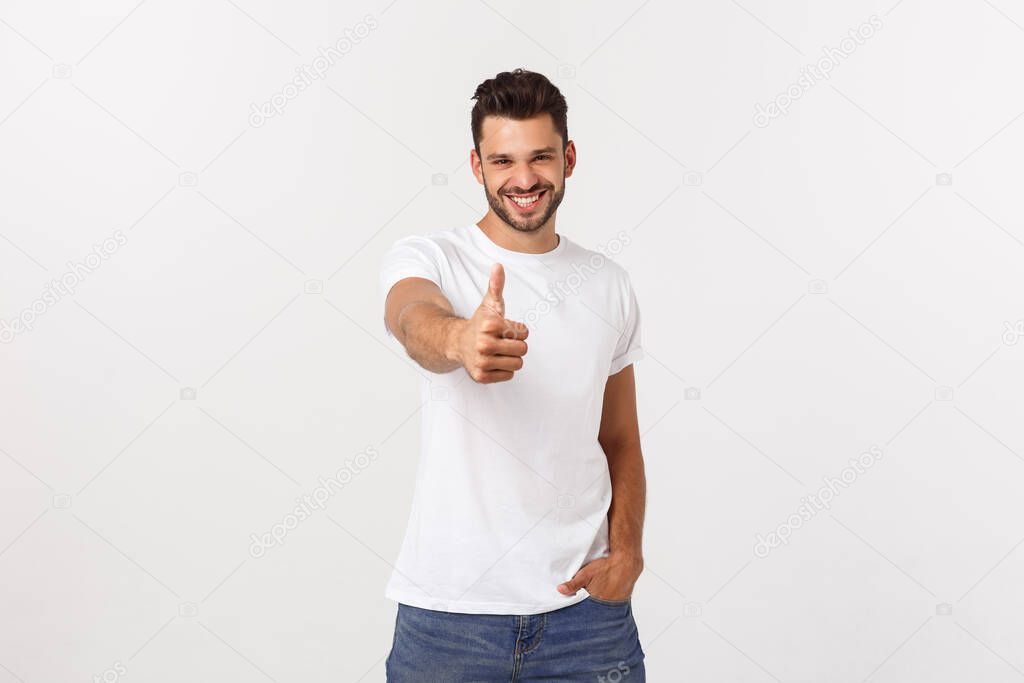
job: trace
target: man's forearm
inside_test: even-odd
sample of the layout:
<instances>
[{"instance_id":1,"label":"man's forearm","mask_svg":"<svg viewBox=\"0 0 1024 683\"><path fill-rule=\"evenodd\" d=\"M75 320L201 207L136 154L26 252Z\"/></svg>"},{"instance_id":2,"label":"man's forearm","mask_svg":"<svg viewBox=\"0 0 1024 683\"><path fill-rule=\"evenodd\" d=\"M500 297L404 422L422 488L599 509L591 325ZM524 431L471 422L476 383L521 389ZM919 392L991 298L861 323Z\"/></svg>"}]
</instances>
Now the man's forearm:
<instances>
[{"instance_id":1,"label":"man's forearm","mask_svg":"<svg viewBox=\"0 0 1024 683\"><path fill-rule=\"evenodd\" d=\"M642 532L645 512L646 484L643 460L640 443L635 442L606 448L612 487L612 499L608 514L609 522L609 540L610 554L636 563L642 566Z\"/></svg>"},{"instance_id":2,"label":"man's forearm","mask_svg":"<svg viewBox=\"0 0 1024 683\"><path fill-rule=\"evenodd\" d=\"M403 344L409 356L428 371L439 373L445 373L460 367L461 363L456 357L456 336L460 327L466 320L455 315L451 311L429 302L415 302L406 306L399 315L398 321L399 333L398 338Z\"/></svg>"}]
</instances>

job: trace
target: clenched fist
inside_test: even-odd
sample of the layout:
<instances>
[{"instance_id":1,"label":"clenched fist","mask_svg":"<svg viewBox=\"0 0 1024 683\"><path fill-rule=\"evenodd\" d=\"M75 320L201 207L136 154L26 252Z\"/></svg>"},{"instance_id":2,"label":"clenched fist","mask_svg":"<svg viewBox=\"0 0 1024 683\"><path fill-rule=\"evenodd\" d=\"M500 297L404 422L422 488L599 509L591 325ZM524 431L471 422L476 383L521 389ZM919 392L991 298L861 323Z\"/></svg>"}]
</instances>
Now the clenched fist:
<instances>
[{"instance_id":1,"label":"clenched fist","mask_svg":"<svg viewBox=\"0 0 1024 683\"><path fill-rule=\"evenodd\" d=\"M481 303L470 318L465 320L456 328L454 342L455 356L473 380L479 383L492 383L510 380L516 371L523 367L523 357L527 352L527 343L528 330L524 323L504 319L505 306L502 293L505 280L503 265L495 263L492 267L487 291Z\"/></svg>"}]
</instances>

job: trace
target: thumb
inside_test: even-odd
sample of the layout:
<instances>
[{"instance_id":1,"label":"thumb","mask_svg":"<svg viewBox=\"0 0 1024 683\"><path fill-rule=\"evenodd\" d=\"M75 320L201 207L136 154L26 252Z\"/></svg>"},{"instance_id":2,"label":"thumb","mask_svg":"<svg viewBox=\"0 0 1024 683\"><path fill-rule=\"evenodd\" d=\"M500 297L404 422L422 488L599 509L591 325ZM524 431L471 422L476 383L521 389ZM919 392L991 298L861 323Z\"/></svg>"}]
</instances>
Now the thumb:
<instances>
[{"instance_id":1,"label":"thumb","mask_svg":"<svg viewBox=\"0 0 1024 683\"><path fill-rule=\"evenodd\" d=\"M574 595L590 581L590 572L587 566L584 566L568 581L561 584L557 587L558 591L564 595Z\"/></svg>"},{"instance_id":2,"label":"thumb","mask_svg":"<svg viewBox=\"0 0 1024 683\"><path fill-rule=\"evenodd\" d=\"M504 318L504 307L503 290L505 282L505 273L502 264L496 262L491 268L487 292L484 298L483 304L487 306L500 316Z\"/></svg>"}]
</instances>

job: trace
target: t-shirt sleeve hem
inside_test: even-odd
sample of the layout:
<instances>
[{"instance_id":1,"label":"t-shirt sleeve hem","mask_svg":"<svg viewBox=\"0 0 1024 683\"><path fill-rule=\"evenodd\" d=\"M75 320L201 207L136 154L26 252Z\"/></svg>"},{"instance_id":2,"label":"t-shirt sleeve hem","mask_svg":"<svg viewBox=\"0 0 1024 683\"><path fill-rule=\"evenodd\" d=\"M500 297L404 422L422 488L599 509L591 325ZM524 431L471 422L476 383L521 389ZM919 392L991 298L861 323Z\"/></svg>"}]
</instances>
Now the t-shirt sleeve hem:
<instances>
[{"instance_id":1,"label":"t-shirt sleeve hem","mask_svg":"<svg viewBox=\"0 0 1024 683\"><path fill-rule=\"evenodd\" d=\"M609 376L616 374L634 362L642 359L644 355L642 348L635 348L613 360L609 370Z\"/></svg>"}]
</instances>

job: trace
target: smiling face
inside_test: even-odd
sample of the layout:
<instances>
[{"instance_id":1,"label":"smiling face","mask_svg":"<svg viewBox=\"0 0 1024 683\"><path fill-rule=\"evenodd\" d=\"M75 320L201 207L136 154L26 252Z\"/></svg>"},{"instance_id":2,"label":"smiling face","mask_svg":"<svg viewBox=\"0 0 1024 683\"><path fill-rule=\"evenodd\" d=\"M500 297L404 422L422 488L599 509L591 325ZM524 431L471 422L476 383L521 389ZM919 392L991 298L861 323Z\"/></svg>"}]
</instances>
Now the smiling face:
<instances>
[{"instance_id":1,"label":"smiling face","mask_svg":"<svg viewBox=\"0 0 1024 683\"><path fill-rule=\"evenodd\" d=\"M479 155L475 149L471 154L473 170L479 182L483 185L490 209L508 226L520 232L535 232L545 226L555 213L564 196L565 179L571 175L575 164L575 148L572 140L565 145L550 116L546 113L529 119L516 120L495 116L486 116L482 125Z\"/></svg>"}]
</instances>

